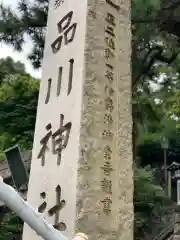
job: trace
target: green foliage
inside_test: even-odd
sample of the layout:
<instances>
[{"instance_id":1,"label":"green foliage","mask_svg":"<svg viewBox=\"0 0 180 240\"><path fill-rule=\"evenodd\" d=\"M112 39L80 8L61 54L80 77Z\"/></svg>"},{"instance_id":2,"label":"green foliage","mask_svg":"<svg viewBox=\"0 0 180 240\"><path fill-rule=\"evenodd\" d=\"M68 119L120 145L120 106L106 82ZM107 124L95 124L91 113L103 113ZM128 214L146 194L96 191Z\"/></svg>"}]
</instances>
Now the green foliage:
<instances>
[{"instance_id":1,"label":"green foliage","mask_svg":"<svg viewBox=\"0 0 180 240\"><path fill-rule=\"evenodd\" d=\"M19 62L15 62L10 58L0 59L0 123L0 159L3 159L4 157L3 151L8 148L18 143L23 149L31 149L33 140L34 131L36 116L37 103L38 99L39 84L39 80L33 78L25 72L25 68L23 64Z\"/></svg>"},{"instance_id":2,"label":"green foliage","mask_svg":"<svg viewBox=\"0 0 180 240\"><path fill-rule=\"evenodd\" d=\"M5 78L11 74L15 74L30 75L25 72L25 70L24 64L22 64L22 63L18 61L19 62L14 62L12 58L10 57L8 57L4 59L0 59L0 85L4 79L5 81Z\"/></svg>"},{"instance_id":3,"label":"green foliage","mask_svg":"<svg viewBox=\"0 0 180 240\"><path fill-rule=\"evenodd\" d=\"M29 3L24 0L20 0L18 3L18 9L20 14L16 13L8 7L4 7L1 3L0 8L0 40L8 44L12 45L16 50L21 51L23 45L25 41L25 36L26 34L30 37L33 42L33 47L32 51L28 57L32 62L35 67L40 67L43 54L45 29L46 25L47 18L48 4L48 0L36 0L30 3Z\"/></svg>"},{"instance_id":4,"label":"green foliage","mask_svg":"<svg viewBox=\"0 0 180 240\"><path fill-rule=\"evenodd\" d=\"M148 227L150 216L153 217L158 217L162 212L162 206L168 205L171 203L165 194L162 188L157 182L155 176L155 170L154 170L149 166L144 167L144 168L140 166L136 166L135 168L134 175L134 198L135 220L135 239L141 239L143 236L145 232Z\"/></svg>"},{"instance_id":5,"label":"green foliage","mask_svg":"<svg viewBox=\"0 0 180 240\"><path fill-rule=\"evenodd\" d=\"M162 166L163 162L163 153L161 145L161 140L164 135L169 139L170 143L168 151L168 162L179 161L180 153L180 122L171 119L172 114L179 117L180 113L180 83L179 79L180 67L179 45L180 31L180 25L179 21L180 13L180 3L166 0L132 0L132 77L133 107L135 150L135 160L138 156L142 164L135 167L135 193L134 197L135 211L135 238L140 240L148 224L149 216L156 217L167 203L167 199L164 194L163 190L157 182L155 178L155 173L151 166ZM25 73L17 71L18 68L12 69L13 64L7 63L9 71L0 61L0 122L2 123L0 127L0 149L6 148L14 144L18 141L24 149L31 148L34 128L36 107L37 103L38 87L37 82ZM20 15L18 15L11 9L1 5L0 14L0 40L13 46L17 50L21 52L25 34L27 34L33 41L33 49L29 57L34 67L36 68L40 67L43 55L44 41L44 35L46 26L48 7L48 0L36 0L28 3L23 0L18 0L19 5ZM148 164L152 165L147 167L141 167ZM153 83L156 88L152 87Z\"/></svg>"},{"instance_id":6,"label":"green foliage","mask_svg":"<svg viewBox=\"0 0 180 240\"><path fill-rule=\"evenodd\" d=\"M23 148L27 149L31 149L33 140L35 122L36 118L36 112L38 96L39 81L32 78L28 76L16 75L11 75L5 78L3 83L0 87L0 123L1 121L0 130L0 148L4 150L5 149L17 143L18 142Z\"/></svg>"},{"instance_id":7,"label":"green foliage","mask_svg":"<svg viewBox=\"0 0 180 240\"><path fill-rule=\"evenodd\" d=\"M174 115L175 117L180 118L180 90L177 90L171 97L169 100L169 103L171 106L168 112L168 114L167 112L169 118ZM177 121L178 123L178 118Z\"/></svg>"},{"instance_id":8,"label":"green foliage","mask_svg":"<svg viewBox=\"0 0 180 240\"><path fill-rule=\"evenodd\" d=\"M10 240L14 239L12 238L13 236L18 235L22 233L22 229L23 223L14 213L6 213L0 221L0 240Z\"/></svg>"}]
</instances>

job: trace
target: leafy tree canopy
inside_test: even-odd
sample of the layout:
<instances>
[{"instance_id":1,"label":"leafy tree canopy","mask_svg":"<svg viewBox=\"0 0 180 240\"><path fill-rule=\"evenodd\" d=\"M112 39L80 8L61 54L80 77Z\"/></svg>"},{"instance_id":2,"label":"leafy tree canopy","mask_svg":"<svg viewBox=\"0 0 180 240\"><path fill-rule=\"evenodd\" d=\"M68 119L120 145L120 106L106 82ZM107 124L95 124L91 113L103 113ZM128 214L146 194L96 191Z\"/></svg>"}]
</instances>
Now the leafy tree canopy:
<instances>
[{"instance_id":1,"label":"leafy tree canopy","mask_svg":"<svg viewBox=\"0 0 180 240\"><path fill-rule=\"evenodd\" d=\"M0 120L1 124L0 129L0 150L2 151L12 146L18 142L21 146L21 147L27 149L31 149L33 140L36 115L37 104L39 87L39 80L33 78L28 74L24 71L24 65L17 62L15 63L12 59L8 58L9 59L2 59L0 62L0 71L1 73L1 65L4 71L4 76L0 85ZM14 68L14 72L10 70L12 65Z\"/></svg>"}]
</instances>

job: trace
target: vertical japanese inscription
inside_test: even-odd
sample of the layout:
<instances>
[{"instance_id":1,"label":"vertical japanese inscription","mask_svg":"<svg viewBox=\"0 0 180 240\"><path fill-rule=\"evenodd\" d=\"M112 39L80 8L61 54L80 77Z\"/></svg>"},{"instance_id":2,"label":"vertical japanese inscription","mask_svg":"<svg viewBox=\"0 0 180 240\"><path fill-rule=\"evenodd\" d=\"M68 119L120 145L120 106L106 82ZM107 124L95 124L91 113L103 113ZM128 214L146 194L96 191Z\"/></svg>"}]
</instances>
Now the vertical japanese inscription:
<instances>
[{"instance_id":1,"label":"vertical japanese inscription","mask_svg":"<svg viewBox=\"0 0 180 240\"><path fill-rule=\"evenodd\" d=\"M38 154L37 158L41 160L41 165L45 167L46 159L46 151L51 150L52 154L57 155L57 165L61 164L62 151L67 147L70 135L72 125L71 122L64 124L64 115L60 113L60 123L59 127L56 131L52 132L52 123L47 124L46 128L47 132L45 136L40 140L41 148ZM63 17L57 24L57 27L59 35L55 41L51 44L51 48L53 55L62 49L60 48L67 45L73 41L75 36L77 27L77 23L72 22L73 15L73 11L71 11ZM56 203L53 207L48 210L48 216L55 216L54 226L57 230L61 231L65 231L67 227L64 222L59 222L59 218L60 212L64 207L66 203L65 200L61 200L61 188L59 184L56 188ZM72 57L69 61L69 78L65 79L67 84L67 96L69 96L72 90L73 74L74 64L74 60ZM56 97L60 96L62 84L63 76L63 66L58 67L58 75L57 84ZM45 200L47 194L44 192L39 195L43 201L41 205L39 206L38 211L42 213L46 210L48 204ZM47 91L45 100L45 104L48 104L51 96L51 90L53 81L49 77L48 82ZM57 9L65 0L55 0L54 5L54 9Z\"/></svg>"},{"instance_id":2,"label":"vertical japanese inscription","mask_svg":"<svg viewBox=\"0 0 180 240\"><path fill-rule=\"evenodd\" d=\"M113 138L112 127L114 122L112 114L114 110L114 105L113 98L114 92L113 88L115 75L113 70L115 70L113 65L115 57L115 51L116 47L115 43L116 33L115 35L116 20L109 7L119 11L120 7L111 0L106 0L107 6L109 5L105 20L106 24L105 29L105 38L104 38L106 46L104 50L105 66L106 66L105 73L105 77L106 81L104 91L105 89L105 96L104 103L105 111L104 120L105 128L102 134L106 142L108 141L110 145L107 145L104 148L104 153L103 157L104 161L104 165L101 168L104 174L104 178L101 182L101 186L104 193L107 194L104 200L100 201L103 203L103 210L104 214L109 215L111 211L111 207L112 201L111 197L112 195L112 188L111 173L113 169L111 165L112 155L112 151L111 146Z\"/></svg>"}]
</instances>

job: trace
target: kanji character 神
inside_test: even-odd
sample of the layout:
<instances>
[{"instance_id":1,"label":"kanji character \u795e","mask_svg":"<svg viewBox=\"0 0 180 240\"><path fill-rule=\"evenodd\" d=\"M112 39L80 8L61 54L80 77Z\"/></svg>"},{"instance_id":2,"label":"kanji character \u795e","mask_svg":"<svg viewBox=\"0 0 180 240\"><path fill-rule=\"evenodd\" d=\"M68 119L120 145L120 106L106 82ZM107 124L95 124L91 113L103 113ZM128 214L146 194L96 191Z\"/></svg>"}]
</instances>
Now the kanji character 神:
<instances>
[{"instance_id":1,"label":"kanji character \u795e","mask_svg":"<svg viewBox=\"0 0 180 240\"><path fill-rule=\"evenodd\" d=\"M69 121L67 124L63 125L64 117L65 116L61 114L60 117L60 126L53 134L51 128L52 128L51 124L49 124L45 127L48 131L48 133L46 135L40 142L42 146L40 151L37 157L38 159L41 158L41 163L43 167L45 164L45 153L48 148L47 145L50 138L51 136L52 138L52 153L58 155L57 164L58 165L60 165L61 159L61 153L63 149L65 149L68 143L70 133L72 124Z\"/></svg>"}]
</instances>

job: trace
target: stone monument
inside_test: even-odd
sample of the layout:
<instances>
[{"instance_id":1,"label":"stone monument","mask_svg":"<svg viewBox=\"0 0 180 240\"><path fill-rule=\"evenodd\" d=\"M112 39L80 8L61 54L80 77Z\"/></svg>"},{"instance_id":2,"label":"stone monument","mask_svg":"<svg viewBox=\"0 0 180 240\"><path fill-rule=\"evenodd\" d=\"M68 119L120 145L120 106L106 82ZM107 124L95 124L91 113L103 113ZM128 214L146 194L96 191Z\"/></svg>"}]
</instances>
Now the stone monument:
<instances>
[{"instance_id":1,"label":"stone monument","mask_svg":"<svg viewBox=\"0 0 180 240\"><path fill-rule=\"evenodd\" d=\"M79 231L87 234L90 240L101 239L114 239L133 240L133 181L132 158L132 127L131 104L131 45L130 0L50 0L44 57L42 78L40 90L34 142L28 194L28 201L34 207L57 229L61 231L69 238ZM25 224L23 235L23 240L35 240L42 239Z\"/></svg>"}]
</instances>

